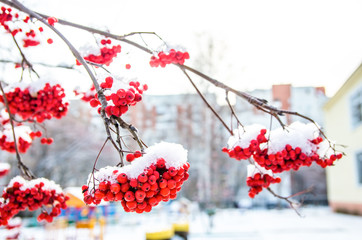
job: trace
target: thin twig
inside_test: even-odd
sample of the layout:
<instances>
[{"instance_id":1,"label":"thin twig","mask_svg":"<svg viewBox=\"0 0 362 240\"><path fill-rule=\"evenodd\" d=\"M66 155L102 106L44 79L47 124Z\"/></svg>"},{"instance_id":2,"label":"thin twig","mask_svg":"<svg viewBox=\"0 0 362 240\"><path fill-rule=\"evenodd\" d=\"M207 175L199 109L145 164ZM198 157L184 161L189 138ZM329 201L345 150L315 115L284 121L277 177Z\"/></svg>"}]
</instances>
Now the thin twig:
<instances>
[{"instance_id":1,"label":"thin twig","mask_svg":"<svg viewBox=\"0 0 362 240\"><path fill-rule=\"evenodd\" d=\"M240 125L243 129L245 133L245 129L244 126L240 121L235 112L234 109L231 104L229 100L228 93L228 91L226 91L226 95L225 98L228 105L230 109L232 114L235 118L239 126Z\"/></svg>"},{"instance_id":2,"label":"thin twig","mask_svg":"<svg viewBox=\"0 0 362 240\"><path fill-rule=\"evenodd\" d=\"M290 207L300 216L302 217L302 216L298 210L297 210L296 206L300 205L300 203L294 202L290 200L290 198L304 194L312 191L314 188L312 187L287 197L284 197L277 194L269 187L267 189L273 196L278 198L284 200L289 203Z\"/></svg>"},{"instance_id":3,"label":"thin twig","mask_svg":"<svg viewBox=\"0 0 362 240\"><path fill-rule=\"evenodd\" d=\"M16 139L15 129L13 121L13 117L11 112L10 110L9 103L4 90L2 86L2 82L0 79L0 88L3 98L6 109L8 111L9 117L9 121L11 125L13 138L14 142L14 146L16 154L16 158L18 163L18 167L24 175L28 177L30 179L34 179L35 177L28 167L22 162L17 143L17 137Z\"/></svg>"},{"instance_id":4,"label":"thin twig","mask_svg":"<svg viewBox=\"0 0 362 240\"><path fill-rule=\"evenodd\" d=\"M103 144L100 150L97 155L96 159L93 166L92 173L93 182L93 186L95 186L95 178L94 173L96 169L96 165L100 156L100 155L102 152L105 146L109 139L108 137ZM89 187L91 179L89 179L88 186Z\"/></svg>"},{"instance_id":5,"label":"thin twig","mask_svg":"<svg viewBox=\"0 0 362 240\"><path fill-rule=\"evenodd\" d=\"M31 63L34 65L39 65L50 68L61 68L73 70L76 70L76 68L74 68L74 65L51 65L44 63L36 62ZM10 60L2 59L0 59L0 63L18 64L22 65L19 62Z\"/></svg>"},{"instance_id":6,"label":"thin twig","mask_svg":"<svg viewBox=\"0 0 362 240\"><path fill-rule=\"evenodd\" d=\"M119 164L122 168L124 165L123 159L124 155L122 150L122 146L120 136L119 126L117 122L114 118L115 117L111 117L112 124L115 126L116 130L116 142L118 143L120 158L120 164Z\"/></svg>"},{"instance_id":7,"label":"thin twig","mask_svg":"<svg viewBox=\"0 0 362 240\"><path fill-rule=\"evenodd\" d=\"M119 123L120 127L121 127L129 131L131 134L133 138L138 144L142 152L144 151L144 147L143 142L139 139L136 128L132 126L133 125L127 123L122 119L119 117L115 117L115 120Z\"/></svg>"},{"instance_id":8,"label":"thin twig","mask_svg":"<svg viewBox=\"0 0 362 240\"><path fill-rule=\"evenodd\" d=\"M199 95L204 102L207 106L219 120L232 136L233 134L233 132L232 131L223 120L219 114L216 111L209 103L198 88L197 87L191 78L183 68L180 68L186 76Z\"/></svg>"}]
</instances>

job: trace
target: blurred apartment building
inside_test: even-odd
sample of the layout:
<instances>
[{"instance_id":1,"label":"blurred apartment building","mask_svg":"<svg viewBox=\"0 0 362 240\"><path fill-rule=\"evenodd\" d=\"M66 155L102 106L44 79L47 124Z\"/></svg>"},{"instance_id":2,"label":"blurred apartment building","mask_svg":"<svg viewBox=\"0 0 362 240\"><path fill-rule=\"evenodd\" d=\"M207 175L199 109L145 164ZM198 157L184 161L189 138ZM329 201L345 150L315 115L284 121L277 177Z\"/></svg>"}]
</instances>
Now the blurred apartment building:
<instances>
[{"instance_id":1,"label":"blurred apartment building","mask_svg":"<svg viewBox=\"0 0 362 240\"><path fill-rule=\"evenodd\" d=\"M230 159L220 149L226 145L229 134L197 94L182 94L178 95L145 95L143 101L135 106L131 113L129 121L140 130L141 138L149 145L162 141L181 143L189 152L189 160L191 164L190 181L185 187L185 196L202 203L223 206L237 202L242 198L247 198L248 189L245 183L246 179L246 162L241 162ZM324 92L324 88L306 87L293 87L289 85L274 85L272 89L253 90L250 94L268 100L270 104L285 109L297 111L316 120L319 124L323 126L323 115L320 110L327 99ZM307 197L312 201L326 201L325 172L319 168L306 168L292 174L291 179L287 173L280 186L275 186L275 191L284 196L301 191L317 183L314 200L312 195ZM259 111L243 100L238 98L235 105L235 111L244 125L257 123L269 126L271 117ZM228 124L230 123L230 111L227 105L217 105L215 94L206 94L207 98ZM275 199L269 193L265 193L254 199L257 202L264 203ZM290 123L295 120L293 116L288 116L286 120ZM277 127L277 122L273 120L273 126ZM301 121L304 119L295 119Z\"/></svg>"},{"instance_id":2,"label":"blurred apartment building","mask_svg":"<svg viewBox=\"0 0 362 240\"><path fill-rule=\"evenodd\" d=\"M344 148L337 145L337 150L343 151L346 155L334 165L337 165L327 169L328 197L330 206L335 211L362 215L362 66L361 64L337 92L326 104L324 108L326 123L326 131L329 138L337 143L345 145Z\"/></svg>"}]
</instances>

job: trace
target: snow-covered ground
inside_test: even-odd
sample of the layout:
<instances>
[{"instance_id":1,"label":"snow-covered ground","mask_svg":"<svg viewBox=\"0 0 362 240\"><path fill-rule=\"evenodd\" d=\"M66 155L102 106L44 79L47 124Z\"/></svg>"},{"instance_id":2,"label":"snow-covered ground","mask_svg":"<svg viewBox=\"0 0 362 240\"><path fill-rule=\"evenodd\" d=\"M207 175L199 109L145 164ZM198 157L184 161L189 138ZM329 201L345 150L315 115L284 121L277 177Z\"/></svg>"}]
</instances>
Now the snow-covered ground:
<instances>
[{"instance_id":1,"label":"snow-covered ground","mask_svg":"<svg viewBox=\"0 0 362 240\"><path fill-rule=\"evenodd\" d=\"M210 228L209 219L205 213L200 213L190 216L190 231L189 240L202 240L206 239L219 240L311 240L327 240L362 239L362 217L342 214L332 213L329 208L322 208L305 208L301 210L303 217L298 216L292 209L274 210L241 210L235 209L217 210L213 218L213 227ZM138 215L134 214L123 216L117 224L109 225L104 229L104 239L109 240L116 239L145 240L145 232L165 228L170 221L167 213L158 213L156 214L150 214ZM91 233L94 236L98 235L100 230L97 226L92 233L84 229L75 229L73 226L65 229L59 230L39 228L21 228L21 239L32 239L36 240L55 239L91 239ZM0 238L4 240L7 233L3 228L0 232Z\"/></svg>"}]
</instances>

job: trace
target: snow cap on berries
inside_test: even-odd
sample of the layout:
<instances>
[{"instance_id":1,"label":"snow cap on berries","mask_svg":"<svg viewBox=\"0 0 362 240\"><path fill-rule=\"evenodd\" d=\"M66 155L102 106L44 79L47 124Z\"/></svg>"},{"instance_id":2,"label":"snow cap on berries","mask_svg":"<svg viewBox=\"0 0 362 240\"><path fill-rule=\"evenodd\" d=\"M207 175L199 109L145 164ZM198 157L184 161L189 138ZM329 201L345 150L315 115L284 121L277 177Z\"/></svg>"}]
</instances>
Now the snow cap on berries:
<instances>
[{"instance_id":1,"label":"snow cap on berries","mask_svg":"<svg viewBox=\"0 0 362 240\"><path fill-rule=\"evenodd\" d=\"M11 168L10 164L6 163L0 163L0 172L8 170Z\"/></svg>"},{"instance_id":2,"label":"snow cap on berries","mask_svg":"<svg viewBox=\"0 0 362 240\"><path fill-rule=\"evenodd\" d=\"M61 187L53 181L45 178L39 178L28 181L24 179L24 178L20 176L16 176L9 182L8 186L13 186L15 182L17 182L21 185L23 185L20 188L21 191L25 191L26 189L30 189L35 187L35 185L42 183L45 185L42 188L45 190L50 190L48 191L54 190L58 194L63 192Z\"/></svg>"},{"instance_id":3,"label":"snow cap on berries","mask_svg":"<svg viewBox=\"0 0 362 240\"><path fill-rule=\"evenodd\" d=\"M27 126L22 125L20 126L15 126L14 128L15 134L17 138L17 143L19 140L19 138L21 138L27 142L31 143L32 141L30 134L33 131ZM12 129L10 124L3 125L4 129L1 133L0 131L0 137L4 136L5 134L6 138L6 141L9 142L14 142L13 134Z\"/></svg>"},{"instance_id":4,"label":"snow cap on berries","mask_svg":"<svg viewBox=\"0 0 362 240\"><path fill-rule=\"evenodd\" d=\"M248 148L250 144L251 140L252 140L256 139L262 129L266 129L265 127L259 124L253 124L243 127L239 126L239 128L234 130L232 135L229 139L227 145L231 148L236 147L234 146L239 146L242 148Z\"/></svg>"},{"instance_id":5,"label":"snow cap on berries","mask_svg":"<svg viewBox=\"0 0 362 240\"><path fill-rule=\"evenodd\" d=\"M286 127L286 129L280 128L271 131L268 137L269 138L268 149L268 154L274 154L278 152L283 150L288 143L292 148L300 147L305 154L310 155L317 150L317 146L310 141L318 137L319 133L319 128L315 124L311 123L305 124L297 121Z\"/></svg>"},{"instance_id":6,"label":"snow cap on berries","mask_svg":"<svg viewBox=\"0 0 362 240\"><path fill-rule=\"evenodd\" d=\"M247 176L250 177L254 177L255 174L260 173L262 175L266 174L270 176L273 176L273 172L271 170L267 170L256 163L252 164L249 164L247 167Z\"/></svg>"},{"instance_id":7,"label":"snow cap on berries","mask_svg":"<svg viewBox=\"0 0 362 240\"><path fill-rule=\"evenodd\" d=\"M178 169L182 167L187 161L187 151L180 144L161 142L150 147L145 150L145 154L141 157L138 158L129 165L122 167L107 167L99 169L95 174L95 178L100 182L108 181L112 184L117 182L117 175L121 173L125 173L129 178L136 178L146 170L149 166L153 164L157 164L157 160L161 158L165 159L165 164L167 168L172 167ZM88 180L93 177L90 173ZM93 189L90 186L89 189ZM113 174L116 172L118 174Z\"/></svg>"}]
</instances>

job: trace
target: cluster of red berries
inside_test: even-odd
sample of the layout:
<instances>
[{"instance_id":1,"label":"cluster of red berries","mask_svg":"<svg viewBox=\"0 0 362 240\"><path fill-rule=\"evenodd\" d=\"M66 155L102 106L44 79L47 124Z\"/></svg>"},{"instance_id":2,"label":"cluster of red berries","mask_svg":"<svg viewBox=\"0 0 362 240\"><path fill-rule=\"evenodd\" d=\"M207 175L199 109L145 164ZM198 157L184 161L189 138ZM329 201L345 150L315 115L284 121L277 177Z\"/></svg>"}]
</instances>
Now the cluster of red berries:
<instances>
[{"instance_id":1,"label":"cluster of red berries","mask_svg":"<svg viewBox=\"0 0 362 240\"><path fill-rule=\"evenodd\" d=\"M296 171L302 166L310 166L314 162L323 167L324 168L327 166L332 166L335 160L340 159L344 156L340 153L331 155L327 158L321 158L316 152L309 154L304 153L300 147L293 148L291 145L287 144L283 150L279 151L274 154L268 154L268 149L264 149L254 154L254 158L257 163L262 167L275 173L280 173L284 171L288 171L292 169ZM317 138L312 140L311 139L311 143L316 145L316 146L324 140L320 137Z\"/></svg>"},{"instance_id":2,"label":"cluster of red berries","mask_svg":"<svg viewBox=\"0 0 362 240\"><path fill-rule=\"evenodd\" d=\"M4 201L0 206L0 225L6 225L8 222L8 220L18 213L27 209L27 207L30 211L34 211L40 208L43 208L42 212L38 217L38 221L45 220L50 222L54 219L52 218L57 216L61 213L61 209L65 209L67 207L66 202L69 198L63 193L51 188L50 181L45 179L40 180L38 179L27 181L21 178L21 181L12 181L8 187L4 191L2 196ZM44 209L51 205L49 213ZM27 188L26 185L32 186ZM45 187L46 183L48 185Z\"/></svg>"},{"instance_id":3,"label":"cluster of red berries","mask_svg":"<svg viewBox=\"0 0 362 240\"><path fill-rule=\"evenodd\" d=\"M84 201L88 204L99 204L101 200L108 201L120 201L123 207L126 212L135 212L139 213L151 211L152 207L157 206L162 201L167 201L170 199L175 199L177 196L177 192L181 190L181 185L189 178L188 170L190 166L187 162L181 167L177 169L173 167L166 168L166 162L163 158L159 158L156 164L153 164L146 168L144 172L140 174L137 178L130 178L124 173L114 170L113 173L116 176L117 182L112 183L107 181L103 181L94 189L88 189L88 186L83 186Z\"/></svg>"},{"instance_id":4,"label":"cluster of red berries","mask_svg":"<svg viewBox=\"0 0 362 240\"><path fill-rule=\"evenodd\" d=\"M150 66L153 67L160 67L158 66L164 67L168 64L178 64L183 65L185 61L185 59L189 59L190 57L188 52L186 52L176 51L175 49L171 49L167 55L165 52L159 52L157 58L156 56L152 56L150 62Z\"/></svg>"},{"instance_id":5,"label":"cluster of red berries","mask_svg":"<svg viewBox=\"0 0 362 240\"><path fill-rule=\"evenodd\" d=\"M0 139L0 146L1 150L8 151L6 152L14 153L16 152L15 147L14 141L8 142L6 141L6 137L4 134ZM26 152L31 145L31 143L24 140L23 138L19 137L18 142L18 148L19 152L24 153Z\"/></svg>"},{"instance_id":6,"label":"cluster of red berries","mask_svg":"<svg viewBox=\"0 0 362 240\"><path fill-rule=\"evenodd\" d=\"M39 90L35 95L31 94L29 88L22 90L18 87L11 91L5 93L8 100L11 113L18 115L25 120L35 120L40 123L47 119L51 119L53 117L58 118L58 119L66 115L68 108L69 103L64 100L65 96L64 89L58 84L52 86L48 83L46 83L43 89ZM4 102L3 96L0 96L0 102Z\"/></svg>"},{"instance_id":7,"label":"cluster of red berries","mask_svg":"<svg viewBox=\"0 0 362 240\"><path fill-rule=\"evenodd\" d=\"M0 18L0 22L1 26L3 26L6 31L12 34L12 36L14 36L18 33L23 31L22 30L21 28L14 29L10 29L9 24L8 26L7 22L13 21L13 17L17 19L19 18L19 15L17 14L13 15L12 13L12 9L10 8L6 8L2 6L1 9ZM27 38L24 38L23 41L24 44L23 45L24 47L35 46L39 44L41 42L32 39L30 39L35 37L35 32L32 30L30 30L26 35ZM24 18L24 22L26 22L29 20L25 19Z\"/></svg>"},{"instance_id":8,"label":"cluster of red berries","mask_svg":"<svg viewBox=\"0 0 362 240\"><path fill-rule=\"evenodd\" d=\"M24 153L28 150L31 145L32 141L35 137L39 137L42 135L40 131L36 131L38 132L29 132L30 142L20 136L17 136L17 146L20 153ZM16 153L15 144L13 140L9 141L5 133L0 138L0 149L11 153ZM16 130L17 126L16 128L15 126L15 132Z\"/></svg>"},{"instance_id":9,"label":"cluster of red berries","mask_svg":"<svg viewBox=\"0 0 362 240\"><path fill-rule=\"evenodd\" d=\"M221 150L226 153L230 156L228 157L234 158L237 160L244 160L249 158L257 152L260 151L260 144L264 143L268 141L266 137L265 138L266 131L267 133L266 129L261 129L259 135L257 135L256 139L251 140L249 146L246 148L242 148L239 146L235 146L234 148L228 149L225 147Z\"/></svg>"},{"instance_id":10,"label":"cluster of red berries","mask_svg":"<svg viewBox=\"0 0 362 240\"><path fill-rule=\"evenodd\" d=\"M248 194L250 198L254 198L255 196L256 195L261 192L263 188L267 188L271 185L270 184L276 183L280 183L281 182L281 178L279 177L274 178L268 174L255 173L254 176L248 176L246 182L248 187L249 186L250 187L249 192Z\"/></svg>"},{"instance_id":11,"label":"cluster of red berries","mask_svg":"<svg viewBox=\"0 0 362 240\"><path fill-rule=\"evenodd\" d=\"M128 86L130 86L128 90L122 89L118 89L116 92L106 96L106 100L113 105L108 105L105 109L107 115L109 116L113 115L119 117L124 114L128 111L129 106L133 106L142 100L142 93L148 89L148 87L145 83L142 87L139 82L135 81L131 81ZM111 89L113 85L113 77L107 77L104 82L99 85L103 89ZM101 104L98 98L97 94L95 96L90 102L91 107L97 107ZM99 106L98 111L100 112L101 108Z\"/></svg>"},{"instance_id":12,"label":"cluster of red berries","mask_svg":"<svg viewBox=\"0 0 362 240\"><path fill-rule=\"evenodd\" d=\"M19 26L19 28L11 29L7 23L7 22L14 21L14 17L18 22L19 20L19 14L17 13L13 14L11 8L7 8L3 6L2 8L1 6L0 19L0 25L3 26L6 31L14 36L23 31ZM29 29L31 30L25 34L24 38L22 39L23 43L23 47L27 47L36 46L40 44L40 41L39 41L35 39L36 35L36 33L33 29ZM27 16L22 20L25 24L29 22L30 18L31 17ZM53 41L50 37L47 41L50 45ZM39 31L40 32L44 31L43 30L40 26ZM48 21L49 23L49 18Z\"/></svg>"},{"instance_id":13,"label":"cluster of red berries","mask_svg":"<svg viewBox=\"0 0 362 240\"><path fill-rule=\"evenodd\" d=\"M111 47L109 47L105 46L100 49L100 54L98 55L91 54L87 56L84 56L84 59L90 62L98 64L103 65L109 66L117 55L117 54L121 52L121 46L119 45L115 45ZM108 44L111 44L111 40L110 39L106 40L104 39L100 41L102 45ZM81 65L81 63L77 60L76 59L76 64L79 65Z\"/></svg>"},{"instance_id":14,"label":"cluster of red berries","mask_svg":"<svg viewBox=\"0 0 362 240\"><path fill-rule=\"evenodd\" d=\"M13 16L12 10L11 8L7 8L3 6L0 9L1 9L0 16L0 25L3 26L6 31L11 32L9 25L6 23L13 20L13 17L18 18L19 18L19 14L17 13L16 12Z\"/></svg>"},{"instance_id":15,"label":"cluster of red berries","mask_svg":"<svg viewBox=\"0 0 362 240\"><path fill-rule=\"evenodd\" d=\"M280 173L284 171L288 171L292 169L297 170L302 166L310 166L314 162L324 168L327 166L333 165L334 161L342 158L342 153L333 154L328 157L321 157L317 152L319 144L324 140L320 137L310 140L309 139L310 144L314 146L312 149L314 149L311 154L304 153L302 149L299 146L294 148L290 145L286 143L285 148L273 154L269 154L269 149L267 144L260 148L261 144L268 142L268 140L265 136L267 129L262 129L256 139L252 139L248 148L242 148L238 145L230 149L224 148L223 147L222 151L228 153L229 157L239 160L249 159L247 158L253 157L255 161L262 167L275 173Z\"/></svg>"}]
</instances>

